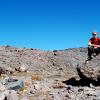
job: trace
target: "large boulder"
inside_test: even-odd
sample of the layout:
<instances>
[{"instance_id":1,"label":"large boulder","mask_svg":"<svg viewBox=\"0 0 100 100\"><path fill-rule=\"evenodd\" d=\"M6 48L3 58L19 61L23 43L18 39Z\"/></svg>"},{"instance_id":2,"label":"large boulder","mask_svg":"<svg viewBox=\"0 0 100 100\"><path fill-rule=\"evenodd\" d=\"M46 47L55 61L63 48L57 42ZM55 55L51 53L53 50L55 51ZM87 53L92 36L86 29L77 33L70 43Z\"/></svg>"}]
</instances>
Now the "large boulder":
<instances>
[{"instance_id":1,"label":"large boulder","mask_svg":"<svg viewBox=\"0 0 100 100\"><path fill-rule=\"evenodd\" d=\"M81 65L78 65L77 70L79 75L81 79L87 79L91 80L96 81L100 80L100 55L99 55L95 57L89 61L87 61Z\"/></svg>"}]
</instances>

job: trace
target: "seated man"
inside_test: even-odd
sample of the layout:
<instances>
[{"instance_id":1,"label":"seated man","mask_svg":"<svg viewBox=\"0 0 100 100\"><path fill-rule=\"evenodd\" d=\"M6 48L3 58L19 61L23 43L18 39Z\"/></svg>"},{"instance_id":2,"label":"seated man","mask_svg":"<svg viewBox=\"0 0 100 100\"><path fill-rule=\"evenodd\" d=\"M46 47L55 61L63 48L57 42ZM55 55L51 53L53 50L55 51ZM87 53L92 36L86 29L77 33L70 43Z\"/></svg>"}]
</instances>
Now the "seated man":
<instances>
[{"instance_id":1,"label":"seated man","mask_svg":"<svg viewBox=\"0 0 100 100\"><path fill-rule=\"evenodd\" d=\"M97 37L98 33L96 32L92 32L93 38L90 39L88 43L88 59L92 59L92 54L94 54L94 52L97 56L100 52L100 39Z\"/></svg>"}]
</instances>

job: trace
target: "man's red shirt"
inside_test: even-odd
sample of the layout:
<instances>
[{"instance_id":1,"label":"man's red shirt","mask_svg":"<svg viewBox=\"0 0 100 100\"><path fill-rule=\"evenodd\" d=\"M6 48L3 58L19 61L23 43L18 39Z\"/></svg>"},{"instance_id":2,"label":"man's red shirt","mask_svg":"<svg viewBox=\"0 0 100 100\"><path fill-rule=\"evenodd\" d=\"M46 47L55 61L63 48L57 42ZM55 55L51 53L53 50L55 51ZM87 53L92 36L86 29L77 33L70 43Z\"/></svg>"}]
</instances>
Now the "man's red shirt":
<instances>
[{"instance_id":1,"label":"man's red shirt","mask_svg":"<svg viewBox=\"0 0 100 100\"><path fill-rule=\"evenodd\" d=\"M96 45L100 45L100 40L97 36L97 38L91 38L89 41L90 43Z\"/></svg>"}]
</instances>

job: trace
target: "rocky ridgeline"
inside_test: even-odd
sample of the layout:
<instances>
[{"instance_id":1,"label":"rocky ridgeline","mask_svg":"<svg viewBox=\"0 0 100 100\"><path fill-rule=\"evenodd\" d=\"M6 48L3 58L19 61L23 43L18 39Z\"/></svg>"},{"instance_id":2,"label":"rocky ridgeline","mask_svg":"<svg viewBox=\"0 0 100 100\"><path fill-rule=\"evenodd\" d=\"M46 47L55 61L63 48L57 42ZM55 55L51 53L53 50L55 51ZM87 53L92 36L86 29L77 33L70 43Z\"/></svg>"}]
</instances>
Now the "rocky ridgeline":
<instances>
[{"instance_id":1,"label":"rocky ridgeline","mask_svg":"<svg viewBox=\"0 0 100 100\"><path fill-rule=\"evenodd\" d=\"M29 48L30 49L24 48L17 48L9 46L3 46L1 47L0 48L0 76L1 74L0 83L0 100L100 100L100 67L100 55L99 55L95 57L90 61L86 61L87 57L87 48L76 48L63 50L45 51Z\"/></svg>"},{"instance_id":2,"label":"rocky ridgeline","mask_svg":"<svg viewBox=\"0 0 100 100\"><path fill-rule=\"evenodd\" d=\"M10 73L16 70L24 70L25 67L26 69L26 70L39 72L39 73L47 75L46 71L47 72L49 73L47 74L52 74L52 75L56 73L57 74L59 74L62 70L62 74L66 74L65 75L68 73L69 75L69 73L73 75L76 74L76 70L77 64L79 64L85 61L85 60L87 56L87 49L83 48L75 49L59 50L49 51L43 51L35 49L18 48L7 46L2 46L4 47L0 47L0 67L2 67L7 71L9 72L10 70Z\"/></svg>"}]
</instances>

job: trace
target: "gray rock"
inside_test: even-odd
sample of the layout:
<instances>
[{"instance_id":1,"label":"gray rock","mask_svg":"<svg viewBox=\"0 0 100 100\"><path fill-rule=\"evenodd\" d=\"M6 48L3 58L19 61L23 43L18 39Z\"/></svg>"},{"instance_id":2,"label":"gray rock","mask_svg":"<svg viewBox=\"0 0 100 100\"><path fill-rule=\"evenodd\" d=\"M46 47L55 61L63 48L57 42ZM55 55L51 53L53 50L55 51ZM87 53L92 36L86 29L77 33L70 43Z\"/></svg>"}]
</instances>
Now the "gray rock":
<instances>
[{"instance_id":1,"label":"gray rock","mask_svg":"<svg viewBox=\"0 0 100 100\"><path fill-rule=\"evenodd\" d=\"M15 71L10 67L0 67L0 75L3 74L11 74Z\"/></svg>"},{"instance_id":2,"label":"gray rock","mask_svg":"<svg viewBox=\"0 0 100 100\"><path fill-rule=\"evenodd\" d=\"M11 90L10 90L8 95L7 96L7 100L18 100L18 96L16 92L17 91Z\"/></svg>"},{"instance_id":3,"label":"gray rock","mask_svg":"<svg viewBox=\"0 0 100 100\"><path fill-rule=\"evenodd\" d=\"M83 64L78 66L78 71L80 78L89 78L87 79L98 81L98 80L100 77L100 55L98 55L98 56L93 58L92 60L85 62L87 63L83 63Z\"/></svg>"},{"instance_id":4,"label":"gray rock","mask_svg":"<svg viewBox=\"0 0 100 100\"><path fill-rule=\"evenodd\" d=\"M5 78L7 79L1 80L1 83L5 85L7 88L7 89L12 90L17 90L24 86L24 83L22 79L20 79L12 77L8 78L10 77Z\"/></svg>"},{"instance_id":5,"label":"gray rock","mask_svg":"<svg viewBox=\"0 0 100 100\"><path fill-rule=\"evenodd\" d=\"M10 47L12 46L8 46L4 47L0 47L0 66L2 66L1 70L1 74L4 73L12 71L15 69L19 72L23 72L22 73L18 73L16 72L13 74L18 75L25 75L24 78L29 77L30 79L30 74L32 73L38 75L42 75L43 79L45 78L47 80L44 80L46 82L40 82L43 80L37 80L40 83L35 84L33 83L34 79L32 82L32 84L28 85L27 83L27 91L25 95L21 98L19 99L27 99L29 95L33 97L33 100L45 100L41 97L44 96L43 98L48 97L52 98L52 100L77 100L99 100L100 96L99 97L100 92L100 88L97 89L94 85L90 85L90 87L85 87L84 84L82 88L80 84L79 85L80 80L79 79L81 79L81 83L83 82L82 79L84 80L85 77L85 79L94 80L97 82L97 81L99 78L99 70L100 60L100 56L94 57L93 60L89 61L86 63L84 63L87 58L87 48L76 48L63 50L45 51L33 49L20 48ZM13 90L17 90L23 86L23 80L14 78L10 78L10 80L8 76L2 83L10 89ZM51 84L53 83L55 79L61 81L63 81L63 77L65 80L70 79L73 77L76 79L78 75L79 76L81 77L77 79L79 80L74 80L74 78L72 83L76 84L73 82L76 81L77 86L76 87L71 85L61 88L51 88ZM12 93L13 92L6 92L8 93L6 97L7 97L13 100ZM0 97L4 100L5 96L5 94L4 92L0 92ZM79 65L78 68L81 74L77 73L77 65ZM28 67L30 69L28 69L30 73L27 73L27 76L26 73ZM17 99L17 95L15 92L15 96ZM86 83L89 81L85 80L85 84ZM48 98L44 99L47 100L47 99Z\"/></svg>"},{"instance_id":6,"label":"gray rock","mask_svg":"<svg viewBox=\"0 0 100 100\"><path fill-rule=\"evenodd\" d=\"M5 74L6 73L6 69L2 67L0 67L0 75L3 74Z\"/></svg>"},{"instance_id":7,"label":"gray rock","mask_svg":"<svg viewBox=\"0 0 100 100\"><path fill-rule=\"evenodd\" d=\"M6 89L6 88L1 82L0 85L0 92L3 91L7 90Z\"/></svg>"},{"instance_id":8,"label":"gray rock","mask_svg":"<svg viewBox=\"0 0 100 100\"><path fill-rule=\"evenodd\" d=\"M23 100L28 100L30 99L24 98L20 99Z\"/></svg>"},{"instance_id":9,"label":"gray rock","mask_svg":"<svg viewBox=\"0 0 100 100\"><path fill-rule=\"evenodd\" d=\"M18 96L16 91L12 90L7 90L0 93L0 100L18 100Z\"/></svg>"},{"instance_id":10,"label":"gray rock","mask_svg":"<svg viewBox=\"0 0 100 100\"><path fill-rule=\"evenodd\" d=\"M24 64L23 63L20 67L16 67L15 70L19 72L27 72L28 68L28 66Z\"/></svg>"},{"instance_id":11,"label":"gray rock","mask_svg":"<svg viewBox=\"0 0 100 100\"><path fill-rule=\"evenodd\" d=\"M8 93L9 95L9 90L7 90L3 92L0 92L0 100L5 100L5 98L7 98Z\"/></svg>"},{"instance_id":12,"label":"gray rock","mask_svg":"<svg viewBox=\"0 0 100 100\"><path fill-rule=\"evenodd\" d=\"M7 82L7 85L6 85L8 89L13 90L18 90L24 86L24 84L23 80L19 79L19 80L12 82Z\"/></svg>"},{"instance_id":13,"label":"gray rock","mask_svg":"<svg viewBox=\"0 0 100 100\"><path fill-rule=\"evenodd\" d=\"M8 46L4 46L0 47L0 66L4 67L2 68L7 68L7 66L12 73L14 68L15 69L19 71L27 71L27 67L27 65L29 69L28 70L31 71L37 71L39 74L45 72L46 70L45 76L46 78L48 74L46 73L50 73L50 75L53 75L51 74L57 72L58 77L59 76L63 75L61 76L70 75L67 77L73 77L71 76L77 75L77 73L76 68L77 64L81 64L82 63L86 60L87 54L87 48L77 48L62 50L46 51L39 50L35 49L19 48ZM21 65L25 65L24 67L20 68L20 66L23 66ZM1 70L1 74L3 72L6 72ZM44 69L45 71L42 70ZM10 69L11 68L13 69Z\"/></svg>"}]
</instances>

